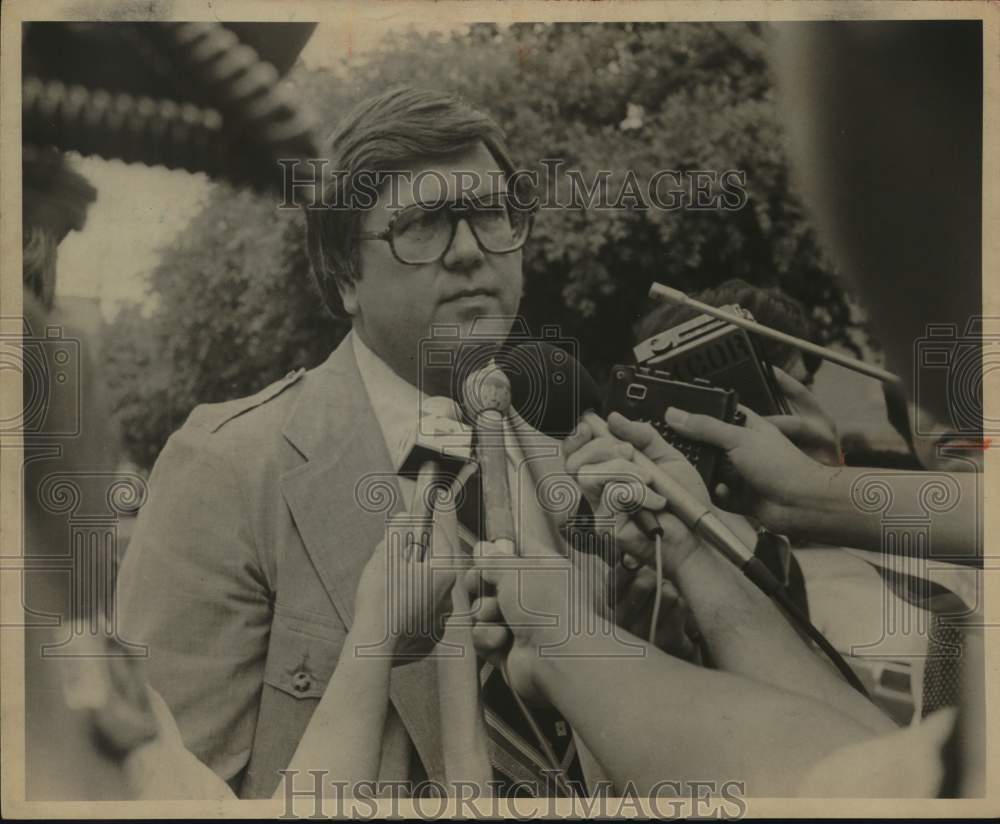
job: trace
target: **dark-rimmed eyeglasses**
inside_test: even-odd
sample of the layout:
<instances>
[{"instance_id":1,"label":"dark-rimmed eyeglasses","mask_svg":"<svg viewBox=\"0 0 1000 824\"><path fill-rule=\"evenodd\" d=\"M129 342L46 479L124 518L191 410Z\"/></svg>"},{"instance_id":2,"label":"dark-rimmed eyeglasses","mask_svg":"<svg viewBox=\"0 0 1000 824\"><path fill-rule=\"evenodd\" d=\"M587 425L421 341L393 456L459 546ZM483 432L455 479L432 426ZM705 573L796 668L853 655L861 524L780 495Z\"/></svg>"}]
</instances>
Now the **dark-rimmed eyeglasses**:
<instances>
[{"instance_id":1,"label":"dark-rimmed eyeglasses","mask_svg":"<svg viewBox=\"0 0 1000 824\"><path fill-rule=\"evenodd\" d=\"M520 250L528 239L534 214L522 208L506 192L481 198L468 198L458 202L418 203L405 207L394 214L386 228L379 232L360 232L359 239L387 241L395 258L402 263L410 265L432 264L444 257L453 242L459 221L465 220L481 250L493 254L507 254Z\"/></svg>"}]
</instances>

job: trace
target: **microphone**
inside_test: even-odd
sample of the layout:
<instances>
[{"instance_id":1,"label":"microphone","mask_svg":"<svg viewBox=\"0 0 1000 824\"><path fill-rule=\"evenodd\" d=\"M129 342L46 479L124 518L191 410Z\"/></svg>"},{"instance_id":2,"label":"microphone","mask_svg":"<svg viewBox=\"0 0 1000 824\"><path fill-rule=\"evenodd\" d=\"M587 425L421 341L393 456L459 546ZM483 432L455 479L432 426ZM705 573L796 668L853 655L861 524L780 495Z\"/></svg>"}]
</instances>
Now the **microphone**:
<instances>
[{"instance_id":1,"label":"microphone","mask_svg":"<svg viewBox=\"0 0 1000 824\"><path fill-rule=\"evenodd\" d=\"M667 500L666 509L679 518L690 530L713 546L768 595L772 595L783 587L754 553L715 513L712 506L698 499L641 451L636 450L633 457L634 461L645 468L651 475L651 487ZM592 411L584 414L584 420L600 434L611 434L604 421ZM644 509L638 511L654 517L652 512ZM657 527L662 537L662 531L657 523Z\"/></svg>"},{"instance_id":2,"label":"microphone","mask_svg":"<svg viewBox=\"0 0 1000 824\"><path fill-rule=\"evenodd\" d=\"M463 403L466 414L473 422L476 439L474 452L480 467L486 538L500 547L504 554L513 556L517 554L504 439L504 421L511 407L511 382L493 361L466 377L463 389Z\"/></svg>"}]
</instances>

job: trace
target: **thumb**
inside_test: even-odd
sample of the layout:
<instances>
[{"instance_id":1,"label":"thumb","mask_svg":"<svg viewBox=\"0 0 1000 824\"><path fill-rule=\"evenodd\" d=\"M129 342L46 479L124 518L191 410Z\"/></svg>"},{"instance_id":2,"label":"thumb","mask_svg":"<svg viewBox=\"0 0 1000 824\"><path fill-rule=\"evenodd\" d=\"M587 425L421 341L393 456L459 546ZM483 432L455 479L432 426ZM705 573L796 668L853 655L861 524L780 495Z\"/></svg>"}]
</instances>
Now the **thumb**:
<instances>
[{"instance_id":1,"label":"thumb","mask_svg":"<svg viewBox=\"0 0 1000 824\"><path fill-rule=\"evenodd\" d=\"M499 585L508 572L507 564L503 563L504 560L508 561L513 560L496 543L488 541L480 541L474 546L473 559L475 569L479 571L482 581L495 586Z\"/></svg>"},{"instance_id":2,"label":"thumb","mask_svg":"<svg viewBox=\"0 0 1000 824\"><path fill-rule=\"evenodd\" d=\"M730 450L740 445L744 441L745 433L741 427L726 423L710 416L686 412L675 407L669 407L666 412L664 418L666 423L679 434L685 437Z\"/></svg>"}]
</instances>

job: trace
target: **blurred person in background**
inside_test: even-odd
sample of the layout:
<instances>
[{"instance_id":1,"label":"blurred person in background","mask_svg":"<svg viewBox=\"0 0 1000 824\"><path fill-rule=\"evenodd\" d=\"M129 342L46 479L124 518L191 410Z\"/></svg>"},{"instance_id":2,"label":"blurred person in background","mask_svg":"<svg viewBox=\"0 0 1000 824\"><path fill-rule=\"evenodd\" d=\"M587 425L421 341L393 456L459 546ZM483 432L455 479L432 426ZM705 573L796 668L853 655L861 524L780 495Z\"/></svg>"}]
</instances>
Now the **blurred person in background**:
<instances>
[{"instance_id":1,"label":"blurred person in background","mask_svg":"<svg viewBox=\"0 0 1000 824\"><path fill-rule=\"evenodd\" d=\"M766 287L756 286L736 277L692 295L695 299L712 306L720 307L736 304L750 312L757 322L802 339L814 340L813 326L803 305L777 286ZM767 362L778 368L804 386L811 386L823 362L817 355L801 351L782 342L767 338L762 338L757 341ZM697 316L699 312L696 308L682 304L659 302L634 325L634 339L641 341Z\"/></svg>"}]
</instances>

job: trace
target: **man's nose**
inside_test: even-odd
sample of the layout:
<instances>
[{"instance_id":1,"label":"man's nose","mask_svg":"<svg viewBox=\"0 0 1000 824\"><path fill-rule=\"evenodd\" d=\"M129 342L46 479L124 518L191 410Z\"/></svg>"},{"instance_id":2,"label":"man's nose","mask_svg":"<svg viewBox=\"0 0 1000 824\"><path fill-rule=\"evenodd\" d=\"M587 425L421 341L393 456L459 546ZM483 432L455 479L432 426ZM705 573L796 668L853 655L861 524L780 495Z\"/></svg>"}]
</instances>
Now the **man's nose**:
<instances>
[{"instance_id":1,"label":"man's nose","mask_svg":"<svg viewBox=\"0 0 1000 824\"><path fill-rule=\"evenodd\" d=\"M475 270L482 264L484 257L471 228L466 220L460 219L457 224L452 242L442 261L445 267L450 271L467 272Z\"/></svg>"}]
</instances>

